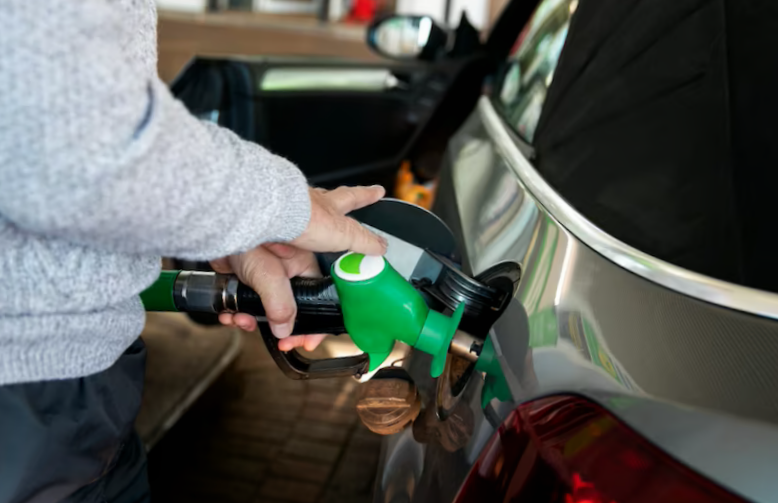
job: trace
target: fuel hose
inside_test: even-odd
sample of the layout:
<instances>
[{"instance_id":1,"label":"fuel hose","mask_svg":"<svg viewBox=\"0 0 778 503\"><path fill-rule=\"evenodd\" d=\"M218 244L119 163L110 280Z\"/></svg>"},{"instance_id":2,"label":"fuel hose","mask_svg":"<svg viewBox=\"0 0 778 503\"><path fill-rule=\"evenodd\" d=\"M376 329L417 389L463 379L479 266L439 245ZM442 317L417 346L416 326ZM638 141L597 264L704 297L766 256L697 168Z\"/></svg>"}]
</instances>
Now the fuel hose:
<instances>
[{"instance_id":1,"label":"fuel hose","mask_svg":"<svg viewBox=\"0 0 778 503\"><path fill-rule=\"evenodd\" d=\"M254 290L239 281L236 276L212 272L190 271L163 271L155 283L140 294L146 311L174 311L190 313L244 313L252 315L263 321L266 313L260 297ZM293 294L297 305L297 317L293 334L316 333L344 333L343 322L339 299L331 278L309 278L295 277L290 280Z\"/></svg>"}]
</instances>

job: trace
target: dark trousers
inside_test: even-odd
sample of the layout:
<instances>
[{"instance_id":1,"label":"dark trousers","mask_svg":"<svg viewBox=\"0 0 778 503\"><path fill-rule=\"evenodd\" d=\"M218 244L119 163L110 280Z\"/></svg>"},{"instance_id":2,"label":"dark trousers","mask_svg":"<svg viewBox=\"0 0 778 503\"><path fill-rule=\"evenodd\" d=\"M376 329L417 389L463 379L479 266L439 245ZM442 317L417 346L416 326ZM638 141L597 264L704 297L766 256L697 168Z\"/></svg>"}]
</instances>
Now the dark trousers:
<instances>
[{"instance_id":1,"label":"dark trousers","mask_svg":"<svg viewBox=\"0 0 778 503\"><path fill-rule=\"evenodd\" d=\"M124 503L149 501L145 451L132 426L140 408L145 368L146 348L139 338L113 366L102 372L84 378L0 386L0 503L44 503L55 502Z\"/></svg>"}]
</instances>

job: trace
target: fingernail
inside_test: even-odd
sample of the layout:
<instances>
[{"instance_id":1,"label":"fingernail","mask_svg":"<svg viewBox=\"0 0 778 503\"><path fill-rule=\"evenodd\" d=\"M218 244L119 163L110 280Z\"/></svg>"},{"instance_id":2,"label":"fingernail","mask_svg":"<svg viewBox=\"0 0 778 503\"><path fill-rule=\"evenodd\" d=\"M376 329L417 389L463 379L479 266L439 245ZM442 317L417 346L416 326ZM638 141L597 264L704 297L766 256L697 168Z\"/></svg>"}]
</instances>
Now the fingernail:
<instances>
[{"instance_id":1,"label":"fingernail","mask_svg":"<svg viewBox=\"0 0 778 503\"><path fill-rule=\"evenodd\" d=\"M285 323L283 324L271 325L271 330L276 338L283 339L287 337L291 334L292 328L292 323Z\"/></svg>"},{"instance_id":2,"label":"fingernail","mask_svg":"<svg viewBox=\"0 0 778 503\"><path fill-rule=\"evenodd\" d=\"M246 331L250 331L251 329L250 324L248 323L242 323L238 324L238 327Z\"/></svg>"},{"instance_id":3,"label":"fingernail","mask_svg":"<svg viewBox=\"0 0 778 503\"><path fill-rule=\"evenodd\" d=\"M379 237L379 240L385 249L388 249L388 241L385 237L381 236L377 236Z\"/></svg>"}]
</instances>

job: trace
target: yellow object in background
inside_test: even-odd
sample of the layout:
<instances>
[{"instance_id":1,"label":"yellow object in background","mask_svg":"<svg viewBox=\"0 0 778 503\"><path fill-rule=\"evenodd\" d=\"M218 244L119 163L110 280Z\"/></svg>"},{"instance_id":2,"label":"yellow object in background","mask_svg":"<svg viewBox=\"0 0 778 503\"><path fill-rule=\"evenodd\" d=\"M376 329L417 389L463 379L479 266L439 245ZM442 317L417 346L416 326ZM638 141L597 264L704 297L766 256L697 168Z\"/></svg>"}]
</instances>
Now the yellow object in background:
<instances>
[{"instance_id":1,"label":"yellow object in background","mask_svg":"<svg viewBox=\"0 0 778 503\"><path fill-rule=\"evenodd\" d=\"M433 203L436 185L435 180L426 184L418 184L410 168L410 162L406 160L402 164L397 176L395 188L395 198L415 204L429 210Z\"/></svg>"}]
</instances>

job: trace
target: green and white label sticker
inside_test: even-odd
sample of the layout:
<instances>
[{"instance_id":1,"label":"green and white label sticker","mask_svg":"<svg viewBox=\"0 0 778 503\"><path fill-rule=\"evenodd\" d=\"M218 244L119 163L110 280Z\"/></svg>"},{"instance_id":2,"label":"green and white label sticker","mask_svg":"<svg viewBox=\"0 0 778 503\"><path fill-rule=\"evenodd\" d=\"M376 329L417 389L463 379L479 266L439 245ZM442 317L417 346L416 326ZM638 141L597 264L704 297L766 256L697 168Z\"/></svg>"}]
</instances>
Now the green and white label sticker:
<instances>
[{"instance_id":1,"label":"green and white label sticker","mask_svg":"<svg viewBox=\"0 0 778 503\"><path fill-rule=\"evenodd\" d=\"M338 277L348 281L362 281L370 279L378 275L385 267L385 259L381 256L362 255L361 253L349 252L338 259L335 264L334 270Z\"/></svg>"}]
</instances>

